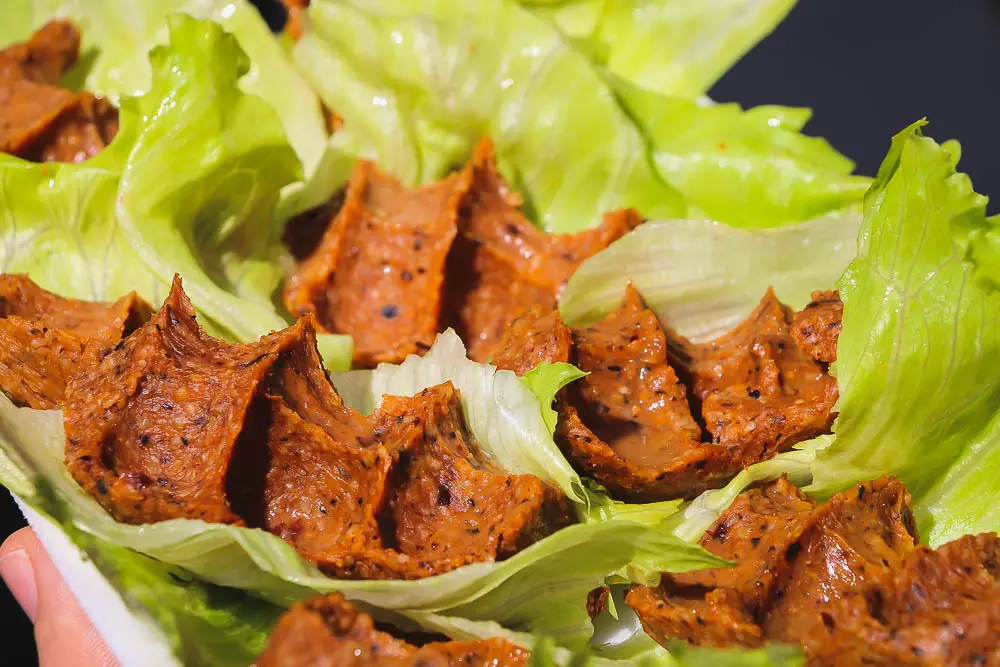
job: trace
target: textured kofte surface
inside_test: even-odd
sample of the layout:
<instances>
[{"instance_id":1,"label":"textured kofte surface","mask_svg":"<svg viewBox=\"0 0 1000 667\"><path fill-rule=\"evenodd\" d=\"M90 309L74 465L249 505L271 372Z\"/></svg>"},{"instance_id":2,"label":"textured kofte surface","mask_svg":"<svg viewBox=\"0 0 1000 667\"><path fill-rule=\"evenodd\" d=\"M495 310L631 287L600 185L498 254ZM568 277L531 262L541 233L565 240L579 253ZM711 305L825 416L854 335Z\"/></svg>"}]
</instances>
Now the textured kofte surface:
<instances>
[{"instance_id":1,"label":"textured kofte surface","mask_svg":"<svg viewBox=\"0 0 1000 667\"><path fill-rule=\"evenodd\" d=\"M184 517L263 528L281 537L332 575L353 578L421 578L477 562L488 562L508 557L568 521L562 496L531 475L510 475L485 460L464 425L459 394L450 382L427 389L411 397L387 397L369 418L345 406L324 371L316 347L312 316L248 345L210 338L200 326L178 278L161 310L122 341L89 348L71 372L65 408L67 466L78 482L119 520L137 524ZM83 318L67 310L65 321Z\"/></svg>"},{"instance_id":2,"label":"textured kofte surface","mask_svg":"<svg viewBox=\"0 0 1000 667\"><path fill-rule=\"evenodd\" d=\"M257 667L370 667L378 666L401 667L519 667L528 663L530 652L500 639L473 641L434 641L418 647L379 629L369 615L355 608L337 593L296 604L283 615L272 633L267 646L256 662Z\"/></svg>"},{"instance_id":3,"label":"textured kofte surface","mask_svg":"<svg viewBox=\"0 0 1000 667\"><path fill-rule=\"evenodd\" d=\"M491 141L481 141L466 167L433 184L409 189L364 160L358 163L343 195L292 222L288 242L301 263L285 283L285 303L293 314L315 313L323 330L355 337L355 363L362 366L401 361L408 353L424 354L437 334L450 326L464 339L472 359L483 362L493 354L506 326L514 317L536 305L551 310L564 286L580 263L643 222L640 216L630 209L608 213L597 228L575 234L555 235L536 228L520 210L522 201L498 173ZM318 242L308 242L325 216L329 223Z\"/></svg>"},{"instance_id":4,"label":"textured kofte surface","mask_svg":"<svg viewBox=\"0 0 1000 667\"><path fill-rule=\"evenodd\" d=\"M75 26L67 21L56 20L43 25L27 42L10 45L0 53L0 151L36 162L81 162L98 154L111 142L118 130L118 112L105 100L86 92L77 93L59 86L59 80L79 59L80 35Z\"/></svg>"},{"instance_id":5,"label":"textured kofte surface","mask_svg":"<svg viewBox=\"0 0 1000 667\"><path fill-rule=\"evenodd\" d=\"M17 405L38 409L53 409L62 407L67 379L79 366L89 345L104 348L113 346L149 318L152 309L133 292L112 304L89 302L63 298L42 289L25 275L1 274L0 279L0 387Z\"/></svg>"},{"instance_id":6,"label":"textured kofte surface","mask_svg":"<svg viewBox=\"0 0 1000 667\"><path fill-rule=\"evenodd\" d=\"M559 421L556 440L577 469L601 483L616 497L641 502L693 496L722 484L746 466L790 449L795 443L829 431L838 390L825 365L801 348L790 330L795 315L769 291L754 312L732 332L709 343L693 343L665 329L630 284L622 305L597 322L571 329L563 323L558 313L537 306L510 322L496 351L494 364L524 374L541 362L571 362L588 374L565 388L558 399ZM829 326L824 335L836 335Z\"/></svg>"}]
</instances>

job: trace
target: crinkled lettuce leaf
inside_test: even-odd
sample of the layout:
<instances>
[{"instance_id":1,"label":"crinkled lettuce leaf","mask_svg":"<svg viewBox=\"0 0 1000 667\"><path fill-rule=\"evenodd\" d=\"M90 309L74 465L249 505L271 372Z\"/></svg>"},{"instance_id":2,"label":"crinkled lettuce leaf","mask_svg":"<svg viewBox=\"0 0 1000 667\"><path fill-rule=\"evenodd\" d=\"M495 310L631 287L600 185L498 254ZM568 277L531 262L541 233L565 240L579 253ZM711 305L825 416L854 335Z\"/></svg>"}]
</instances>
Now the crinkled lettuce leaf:
<instances>
[{"instance_id":1,"label":"crinkled lettuce leaf","mask_svg":"<svg viewBox=\"0 0 1000 667\"><path fill-rule=\"evenodd\" d=\"M290 143L302 163L307 178L318 173L328 139L326 124L318 98L294 66L288 54L249 0L160 0L145 2L126 0L16 0L0 4L0 45L27 39L30 33L52 18L68 18L79 26L82 38L81 59L65 79L70 87L86 89L108 97L117 103L121 97L138 95L149 90L154 75L145 55L151 48L168 40L167 15L180 13L217 22L233 35L250 61L248 74L239 81L242 91L263 98L277 113ZM330 195L335 185L319 177L288 185L283 193L282 208L283 218L317 204Z\"/></svg>"},{"instance_id":2,"label":"crinkled lettuce leaf","mask_svg":"<svg viewBox=\"0 0 1000 667\"><path fill-rule=\"evenodd\" d=\"M969 248L967 252L967 259L973 262L975 270L975 278L986 287L993 290L1000 289L1000 214L988 219L988 227L975 231L970 236Z\"/></svg>"},{"instance_id":3,"label":"crinkled lettuce leaf","mask_svg":"<svg viewBox=\"0 0 1000 667\"><path fill-rule=\"evenodd\" d=\"M64 296L82 299L112 301L133 289L154 303L166 296L168 286L141 261L123 233L114 207L121 173L120 157L114 154L120 146L113 144L104 153L82 164L34 164L6 155L0 155L0 261L0 271L7 273L27 273L43 287Z\"/></svg>"},{"instance_id":4,"label":"crinkled lettuce leaf","mask_svg":"<svg viewBox=\"0 0 1000 667\"><path fill-rule=\"evenodd\" d=\"M617 71L600 52L600 37L584 40L575 37L597 28L566 29L567 14L588 11L612 35L645 17L684 33L692 23L717 29L718 42L706 48L731 59L760 35L749 38L736 23L726 24L720 6L679 10L680 2L616 3L575 2L542 8L508 0L476 2L319 0L310 4L308 30L294 48L296 62L327 104L345 119L332 143L331 178L345 180L355 156L371 159L411 185L437 179L466 160L475 141L485 134L495 139L501 171L526 200L525 210L542 228L557 232L578 231L598 223L601 211L632 205L650 218L707 217L742 226L771 226L820 216L858 202L869 181L850 175L854 165L821 140L799 134L809 115L807 110L766 107L744 111L733 105L712 106L686 97L684 90L638 88L629 71ZM758 16L747 25L762 26L759 19L780 4L770 1L743 9ZM625 37L620 42L611 54L624 54ZM665 48L684 48L680 43L665 41ZM649 59L651 69L667 71ZM692 61L678 66L698 70ZM611 55L615 63L630 60Z\"/></svg>"},{"instance_id":5,"label":"crinkled lettuce leaf","mask_svg":"<svg viewBox=\"0 0 1000 667\"><path fill-rule=\"evenodd\" d=\"M249 71L249 61L235 39L215 23L177 14L169 16L170 46L157 46L149 53L154 75L148 94L121 99L122 134L135 137L119 186L117 212L123 229L138 254L164 282L180 272L194 304L210 318L226 327L238 338L247 340L287 325L271 301L282 280L280 228L272 216L281 187L301 175L299 160L288 144L278 116L263 99L242 92L236 83Z\"/></svg>"},{"instance_id":6,"label":"crinkled lettuce leaf","mask_svg":"<svg viewBox=\"0 0 1000 667\"><path fill-rule=\"evenodd\" d=\"M804 135L800 131L812 114L809 110L767 106L744 110L734 104L705 105L693 100L658 95L621 81L613 82L619 100L649 140L654 163L662 177L682 194L702 216L740 227L769 227L811 219L858 204L870 184L870 179L851 175L855 165L831 147L825 140Z\"/></svg>"},{"instance_id":7,"label":"crinkled lettuce leaf","mask_svg":"<svg viewBox=\"0 0 1000 667\"><path fill-rule=\"evenodd\" d=\"M646 89L675 96L694 98L704 94L734 63L777 26L795 4L795 0L636 0L612 2L604 0L519 0L525 5L554 22L564 33L584 43L598 61L612 73Z\"/></svg>"},{"instance_id":8,"label":"crinkled lettuce leaf","mask_svg":"<svg viewBox=\"0 0 1000 667\"><path fill-rule=\"evenodd\" d=\"M295 47L295 60L329 106L345 119L336 140L373 159L408 183L430 182L466 159L481 135L495 139L503 173L524 196L531 213L544 228L557 231L577 230L599 222L601 211L631 205L651 215L681 215L687 208L676 192L659 177L645 158L645 141L596 70L550 23L509 0L463 3L434 0L378 0L374 1L320 0L309 5L310 30Z\"/></svg>"},{"instance_id":9,"label":"crinkled lettuce leaf","mask_svg":"<svg viewBox=\"0 0 1000 667\"><path fill-rule=\"evenodd\" d=\"M840 414L834 426L835 440L817 456L809 491L823 497L854 483L887 474L897 474L912 491L920 533L933 546L964 534L1000 529L1000 510L992 499L1000 462L1000 335L1000 295L989 280L976 279L996 269L981 261L990 257L982 250L997 233L997 220L985 217L986 197L976 194L968 177L955 169L960 151L954 142L939 145L922 134L920 121L897 135L867 197L858 256L838 283L846 309L838 345L837 375L840 392Z\"/></svg>"},{"instance_id":10,"label":"crinkled lettuce leaf","mask_svg":"<svg viewBox=\"0 0 1000 667\"><path fill-rule=\"evenodd\" d=\"M697 220L649 221L584 262L572 277L560 299L560 313L569 324L593 322L620 305L626 281L630 279L662 322L693 340L709 340L731 329L748 315L764 295L768 287L774 287L779 298L796 307L805 306L813 289L830 289L856 253L856 241L861 222L861 215L846 212L798 224L768 229L741 229L717 222Z\"/></svg>"}]
</instances>

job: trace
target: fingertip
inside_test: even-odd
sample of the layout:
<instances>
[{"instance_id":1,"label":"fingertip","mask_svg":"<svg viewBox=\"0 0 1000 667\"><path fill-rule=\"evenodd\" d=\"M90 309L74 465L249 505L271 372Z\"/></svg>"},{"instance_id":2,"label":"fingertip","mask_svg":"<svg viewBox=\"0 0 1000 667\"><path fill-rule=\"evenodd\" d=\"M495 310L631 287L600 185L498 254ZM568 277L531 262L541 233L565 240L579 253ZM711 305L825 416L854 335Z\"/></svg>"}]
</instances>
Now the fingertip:
<instances>
[{"instance_id":1,"label":"fingertip","mask_svg":"<svg viewBox=\"0 0 1000 667\"><path fill-rule=\"evenodd\" d=\"M67 664L73 664L79 667L117 667L117 661L80 606L32 529L25 528L11 535L0 548L0 573L18 601L35 624L35 634L40 667L60 667ZM73 656L73 663L67 663L67 656Z\"/></svg>"},{"instance_id":2,"label":"fingertip","mask_svg":"<svg viewBox=\"0 0 1000 667\"><path fill-rule=\"evenodd\" d=\"M38 542L33 530L29 527L24 527L11 534L0 546L0 560L8 553L19 550L31 551Z\"/></svg>"},{"instance_id":3,"label":"fingertip","mask_svg":"<svg viewBox=\"0 0 1000 667\"><path fill-rule=\"evenodd\" d=\"M24 528L9 536L0 547L0 576L30 620L34 622L37 615L38 592L32 559L30 553L37 539L29 528Z\"/></svg>"}]
</instances>

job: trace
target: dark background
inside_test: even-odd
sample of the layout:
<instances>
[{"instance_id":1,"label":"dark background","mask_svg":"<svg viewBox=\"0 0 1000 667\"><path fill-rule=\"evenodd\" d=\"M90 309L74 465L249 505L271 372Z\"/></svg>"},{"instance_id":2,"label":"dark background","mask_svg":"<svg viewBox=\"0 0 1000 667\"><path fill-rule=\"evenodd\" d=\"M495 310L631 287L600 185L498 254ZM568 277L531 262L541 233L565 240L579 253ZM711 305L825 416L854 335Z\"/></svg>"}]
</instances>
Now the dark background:
<instances>
[{"instance_id":1,"label":"dark background","mask_svg":"<svg viewBox=\"0 0 1000 667\"><path fill-rule=\"evenodd\" d=\"M778 29L731 70L710 93L717 101L735 101L744 105L775 104L812 107L816 112L807 132L827 138L838 149L856 161L860 172L874 175L894 133L924 115L932 122L925 132L939 140L959 138L965 151L960 167L970 175L979 193L1000 195L1000 0L802 0ZM27 666L34 664L31 627L6 590L0 584L0 665ZM19 513L5 491L0 490L0 538L23 524ZM258 0L270 20L280 24L280 10L270 0Z\"/></svg>"}]
</instances>

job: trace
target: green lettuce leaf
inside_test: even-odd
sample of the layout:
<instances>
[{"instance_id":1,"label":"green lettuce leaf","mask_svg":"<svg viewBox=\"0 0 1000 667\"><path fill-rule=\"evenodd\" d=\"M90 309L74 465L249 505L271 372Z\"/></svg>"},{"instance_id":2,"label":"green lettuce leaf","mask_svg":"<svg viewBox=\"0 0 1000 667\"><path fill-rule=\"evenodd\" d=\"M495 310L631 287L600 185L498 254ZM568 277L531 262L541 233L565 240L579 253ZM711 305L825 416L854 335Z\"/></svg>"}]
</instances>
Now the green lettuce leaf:
<instances>
[{"instance_id":1,"label":"green lettuce leaf","mask_svg":"<svg viewBox=\"0 0 1000 667\"><path fill-rule=\"evenodd\" d=\"M834 436L827 435L797 445L792 450L778 455L771 459L748 466L738 474L723 488L706 491L684 506L682 511L665 519L661 525L683 540L693 543L698 541L707 530L729 506L738 495L754 484L773 480L787 474L789 481L801 487L812 481L812 466L819 452L830 444Z\"/></svg>"},{"instance_id":2,"label":"green lettuce leaf","mask_svg":"<svg viewBox=\"0 0 1000 667\"><path fill-rule=\"evenodd\" d=\"M154 72L146 58L147 51L168 39L167 16L175 12L214 21L233 35L250 60L249 72L240 82L242 91L263 98L277 112L288 139L303 165L305 175L312 176L319 171L328 138L318 98L294 66L285 50L253 5L246 0L158 0L154 2L132 2L128 0L19 0L0 4L0 45L23 40L44 23L55 17L71 19L80 27L82 38L81 59L66 78L66 84L107 96L116 103L124 96L134 96L150 90ZM282 219L320 202L331 194L334 185L319 177L289 185L283 193Z\"/></svg>"},{"instance_id":3,"label":"green lettuce leaf","mask_svg":"<svg viewBox=\"0 0 1000 667\"><path fill-rule=\"evenodd\" d=\"M569 363L559 362L555 363L543 362L520 378L541 404L544 422L550 435L554 434L557 424L558 416L552 405L558 392L568 384L588 374Z\"/></svg>"},{"instance_id":4,"label":"green lettuce leaf","mask_svg":"<svg viewBox=\"0 0 1000 667\"><path fill-rule=\"evenodd\" d=\"M617 518L631 521L651 526L659 523L666 518L677 513L683 503L681 499L670 500L651 503L634 504L612 499L607 494L605 489L592 480L586 479L589 499L588 508L581 520L588 521L605 521Z\"/></svg>"},{"instance_id":5,"label":"green lettuce leaf","mask_svg":"<svg viewBox=\"0 0 1000 667\"><path fill-rule=\"evenodd\" d=\"M967 259L971 261L975 268L975 278L987 288L993 290L1000 289L1000 214L987 219L987 227L971 232Z\"/></svg>"},{"instance_id":6,"label":"green lettuce leaf","mask_svg":"<svg viewBox=\"0 0 1000 667\"><path fill-rule=\"evenodd\" d=\"M263 650L273 625L284 609L234 589L215 586L201 582L179 568L167 565L133 551L91 538L94 544L86 552L112 583L133 605L138 604L149 613L166 636L182 665L195 665L240 667L251 663Z\"/></svg>"},{"instance_id":7,"label":"green lettuce leaf","mask_svg":"<svg viewBox=\"0 0 1000 667\"><path fill-rule=\"evenodd\" d=\"M115 207L121 169L118 151L122 138L103 153L82 164L34 164L6 155L0 156L0 271L7 273L27 273L42 287L64 296L88 300L113 301L133 289L155 304L166 296L168 286L139 259L121 230Z\"/></svg>"},{"instance_id":8,"label":"green lettuce leaf","mask_svg":"<svg viewBox=\"0 0 1000 667\"><path fill-rule=\"evenodd\" d=\"M246 666L260 653L282 608L233 589L222 588L199 582L182 570L89 535L45 513L40 514L24 504L40 505L38 496L47 497L54 516L65 517L65 508L54 498L51 488L42 483L32 495L20 497L19 504L33 529L81 605L118 659L124 664L141 664L149 667L204 666ZM0 452L0 465L10 461Z\"/></svg>"},{"instance_id":9,"label":"green lettuce leaf","mask_svg":"<svg viewBox=\"0 0 1000 667\"><path fill-rule=\"evenodd\" d=\"M761 36L762 17L779 18L789 2L756 2L735 19L715 5L679 12L679 2L615 3L575 2L540 8L505 0L457 4L435 0L358 2L354 0L319 0L310 5L308 30L294 48L295 60L327 104L344 118L345 124L332 141L330 178L343 182L356 155L371 159L411 185L439 178L467 158L475 141L485 134L495 139L501 171L525 198L527 214L548 231L575 232L598 223L601 211L630 205L652 218L705 216L741 226L772 226L824 215L858 202L869 180L850 175L854 165L824 142L799 133L809 116L808 110L767 107L745 111L734 105L711 106L682 96L684 91L662 94L669 86L649 90L638 87L628 71L617 71L600 52L599 38L580 40L573 35L601 32L593 25L568 31L566 21L598 22L618 44L609 59L624 64L625 39L615 36L633 21L668 24L680 32L688 32L692 23L719 30L708 49L726 61ZM665 73L668 68L646 58L651 70ZM677 66L692 73L700 66L691 61ZM687 48L676 40L665 42L665 49ZM566 17L580 12L593 15L588 19Z\"/></svg>"},{"instance_id":10,"label":"green lettuce leaf","mask_svg":"<svg viewBox=\"0 0 1000 667\"><path fill-rule=\"evenodd\" d=\"M714 667L720 665L735 667L798 667L805 664L805 659L799 647L776 644L769 645L759 649L722 649L691 646L677 640L668 645L672 657L680 667Z\"/></svg>"},{"instance_id":11,"label":"green lettuce leaf","mask_svg":"<svg viewBox=\"0 0 1000 667\"><path fill-rule=\"evenodd\" d=\"M494 138L504 174L524 196L529 210L541 226L554 231L573 231L599 223L601 211L631 205L653 216L676 216L686 212L686 204L656 173L645 158L645 141L587 57L573 48L553 25L510 0L454 4L435 0L380 0L365 3L348 0L318 0L309 7L311 29L294 48L295 60L328 105L344 118L344 126L335 138L349 156L353 152L371 158L409 184L433 180L468 157L475 142L484 134Z\"/></svg>"},{"instance_id":12,"label":"green lettuce leaf","mask_svg":"<svg viewBox=\"0 0 1000 667\"><path fill-rule=\"evenodd\" d=\"M985 218L986 197L976 194L968 177L956 171L959 147L951 142L940 146L920 132L924 122L917 122L896 136L865 203L865 217L859 242L859 253L838 284L846 307L836 362L841 405L832 444L817 455L810 492L824 497L854 483L887 474L897 474L912 491L920 533L933 546L967 533L1000 529L1000 511L985 490L994 487L1000 460L1000 378L995 370L1000 362L1000 296L988 280L975 279L996 269L975 261L990 258L982 249L996 233L998 220Z\"/></svg>"},{"instance_id":13,"label":"green lettuce leaf","mask_svg":"<svg viewBox=\"0 0 1000 667\"><path fill-rule=\"evenodd\" d=\"M122 99L122 134L136 134L118 192L117 209L122 228L139 255L164 282L180 272L194 304L210 318L226 327L235 337L247 340L286 325L273 306L272 297L282 279L280 229L272 215L281 187L300 176L300 165L275 112L260 98L242 93L236 83L249 70L249 61L234 38L213 23L178 14L169 16L170 44L152 49L153 81L149 92L138 97Z\"/></svg>"},{"instance_id":14,"label":"green lettuce leaf","mask_svg":"<svg viewBox=\"0 0 1000 667\"><path fill-rule=\"evenodd\" d=\"M858 204L870 184L870 178L850 175L855 165L822 139L805 136L800 131L811 115L810 110L765 106L743 110L736 104L704 105L692 100L661 96L622 82L616 82L617 97L651 143L654 162L661 176L688 199L690 203L706 217L740 227L770 227L814 218Z\"/></svg>"},{"instance_id":15,"label":"green lettuce leaf","mask_svg":"<svg viewBox=\"0 0 1000 667\"><path fill-rule=\"evenodd\" d=\"M759 41L773 30L795 4L795 0L701 0L643 0L628 2L607 2L603 0L520 0L551 20L567 35L584 42L601 64L614 74L644 88L665 94L694 98L706 93L727 70Z\"/></svg>"},{"instance_id":16,"label":"green lettuce leaf","mask_svg":"<svg viewBox=\"0 0 1000 667\"><path fill-rule=\"evenodd\" d=\"M570 280L560 299L560 313L570 324L585 323L598 319L620 305L626 281L630 279L662 322L694 340L709 340L733 328L756 306L768 287L774 287L779 298L797 308L807 304L811 290L831 288L855 254L861 216L847 212L798 224L769 229L739 229L717 222L694 220L649 221L583 263Z\"/></svg>"}]
</instances>

